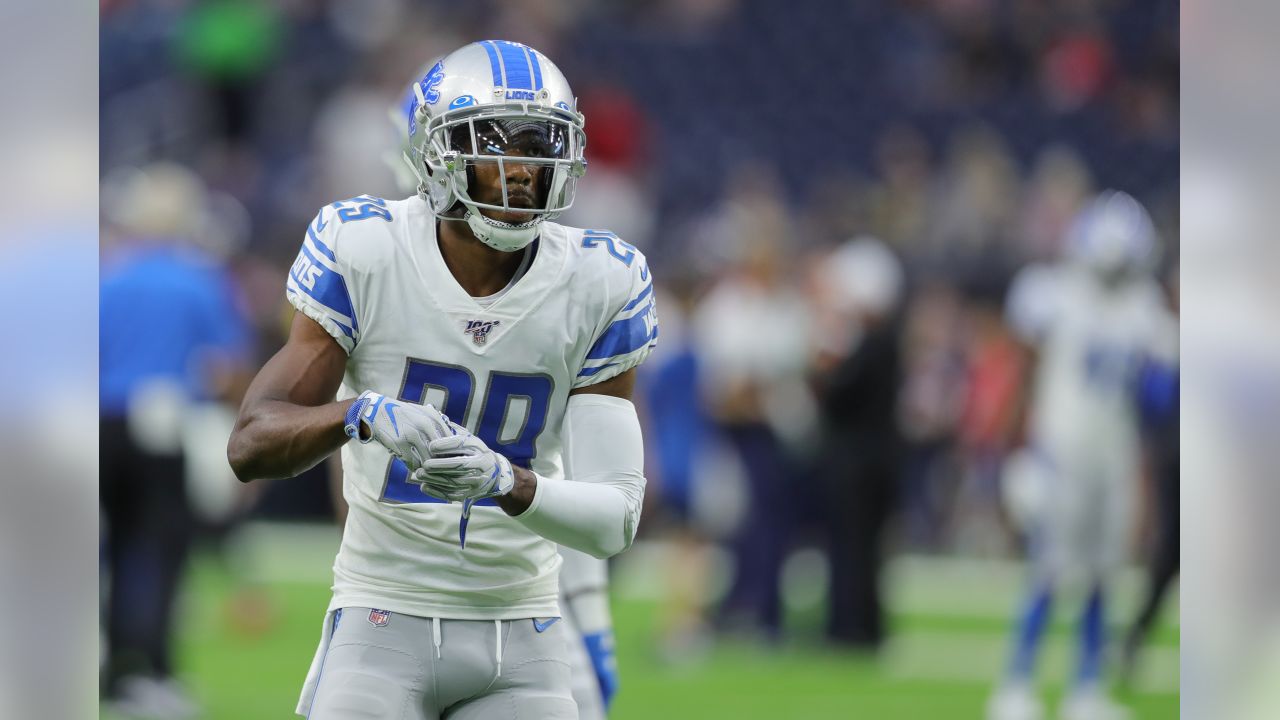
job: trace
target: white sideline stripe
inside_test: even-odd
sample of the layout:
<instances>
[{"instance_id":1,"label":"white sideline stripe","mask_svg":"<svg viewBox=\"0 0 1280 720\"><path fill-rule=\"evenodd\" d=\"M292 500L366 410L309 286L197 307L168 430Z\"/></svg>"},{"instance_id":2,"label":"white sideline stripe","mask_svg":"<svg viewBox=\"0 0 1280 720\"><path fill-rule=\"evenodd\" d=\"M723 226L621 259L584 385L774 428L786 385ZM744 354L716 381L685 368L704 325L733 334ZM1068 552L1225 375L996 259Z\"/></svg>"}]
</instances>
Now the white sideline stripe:
<instances>
[{"instance_id":1,"label":"white sideline stripe","mask_svg":"<svg viewBox=\"0 0 1280 720\"><path fill-rule=\"evenodd\" d=\"M884 655L883 667L889 676L902 679L922 679L963 682L990 683L1000 675L1008 656L1008 638L985 633L950 631L946 632L905 630L895 634ZM1178 650L1166 647L1148 647L1142 655L1138 672L1134 680L1135 689L1147 693L1176 693L1179 689L1180 674ZM1041 687L1063 687L1074 671L1075 656L1074 637L1046 637L1037 666L1037 676Z\"/></svg>"},{"instance_id":2,"label":"white sideline stripe","mask_svg":"<svg viewBox=\"0 0 1280 720\"><path fill-rule=\"evenodd\" d=\"M890 601L897 610L909 614L994 619L1008 619L1022 599L1027 575L1026 564L1019 561L929 557L908 555L892 559L887 566ZM1145 589L1145 572L1140 568L1130 567L1118 577L1108 599L1108 613L1115 618L1132 617ZM1175 627L1179 626L1179 602L1176 584L1166 601L1160 620ZM1076 605L1078 598L1064 597L1057 607L1063 609Z\"/></svg>"}]
</instances>

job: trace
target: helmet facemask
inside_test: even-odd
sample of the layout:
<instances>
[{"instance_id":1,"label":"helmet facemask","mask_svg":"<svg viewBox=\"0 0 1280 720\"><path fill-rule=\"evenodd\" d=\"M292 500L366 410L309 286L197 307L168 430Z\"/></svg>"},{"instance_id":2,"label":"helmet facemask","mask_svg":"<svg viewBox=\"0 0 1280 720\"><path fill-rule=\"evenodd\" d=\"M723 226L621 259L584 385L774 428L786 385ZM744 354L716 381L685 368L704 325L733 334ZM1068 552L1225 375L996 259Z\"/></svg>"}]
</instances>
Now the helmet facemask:
<instances>
[{"instance_id":1,"label":"helmet facemask","mask_svg":"<svg viewBox=\"0 0 1280 720\"><path fill-rule=\"evenodd\" d=\"M480 241L506 252L522 249L536 236L542 220L555 217L573 204L577 179L585 173L584 147L585 141L580 114L523 103L505 105L469 107L430 118L420 103L416 120L423 132L413 135L406 159L420 180L419 191L428 201L437 217L459 219L453 210L460 202L464 218ZM477 199L471 195L478 192L477 171L498 173L501 195L496 197ZM512 162L529 169L536 192L531 194L509 179ZM521 223L504 222L484 214L481 210L531 215L530 219Z\"/></svg>"}]
</instances>

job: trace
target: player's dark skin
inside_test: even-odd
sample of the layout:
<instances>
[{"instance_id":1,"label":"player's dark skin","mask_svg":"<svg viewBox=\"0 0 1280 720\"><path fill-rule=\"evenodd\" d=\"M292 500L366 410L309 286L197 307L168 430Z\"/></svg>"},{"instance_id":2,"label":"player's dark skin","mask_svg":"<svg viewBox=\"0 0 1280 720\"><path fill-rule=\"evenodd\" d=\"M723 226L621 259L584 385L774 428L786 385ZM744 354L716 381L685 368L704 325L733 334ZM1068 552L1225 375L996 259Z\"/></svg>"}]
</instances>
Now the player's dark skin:
<instances>
[{"instance_id":1,"label":"player's dark skin","mask_svg":"<svg viewBox=\"0 0 1280 720\"><path fill-rule=\"evenodd\" d=\"M345 416L354 399L333 401L345 372L348 355L316 321L296 312L286 344L262 367L248 388L228 445L228 460L240 481L292 477L319 463L349 440L344 431ZM463 220L439 222L439 244L444 261L461 287L473 297L490 296L507 286L520 265L522 252L505 253L481 243ZM505 164L510 204L522 205L525 193L530 207L540 188L534 166L511 162ZM494 500L509 515L519 515L531 505L538 481L532 471L513 466L516 482L511 492ZM502 190L497 164L481 164L476 167L477 186L471 195L479 202L501 204ZM634 369L587 388L572 390L570 394L603 394L631 400L636 375ZM490 217L508 223L529 222L532 214L481 210Z\"/></svg>"}]
</instances>

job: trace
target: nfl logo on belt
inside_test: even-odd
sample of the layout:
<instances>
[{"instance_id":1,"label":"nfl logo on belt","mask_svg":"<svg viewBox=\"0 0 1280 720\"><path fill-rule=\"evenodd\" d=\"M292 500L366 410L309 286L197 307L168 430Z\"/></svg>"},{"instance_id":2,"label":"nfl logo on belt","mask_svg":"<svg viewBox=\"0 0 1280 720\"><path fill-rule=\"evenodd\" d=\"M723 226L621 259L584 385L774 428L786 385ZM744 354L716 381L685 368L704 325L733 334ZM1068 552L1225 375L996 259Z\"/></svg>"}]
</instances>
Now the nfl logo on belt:
<instances>
[{"instance_id":1,"label":"nfl logo on belt","mask_svg":"<svg viewBox=\"0 0 1280 720\"><path fill-rule=\"evenodd\" d=\"M383 627L387 625L391 615L390 611L375 609L371 609L368 618L369 622L376 627Z\"/></svg>"},{"instance_id":2,"label":"nfl logo on belt","mask_svg":"<svg viewBox=\"0 0 1280 720\"><path fill-rule=\"evenodd\" d=\"M477 345L484 345L487 341L488 336L492 329L498 325L501 321L489 321L471 320L466 322L464 331L472 336L473 342Z\"/></svg>"}]
</instances>

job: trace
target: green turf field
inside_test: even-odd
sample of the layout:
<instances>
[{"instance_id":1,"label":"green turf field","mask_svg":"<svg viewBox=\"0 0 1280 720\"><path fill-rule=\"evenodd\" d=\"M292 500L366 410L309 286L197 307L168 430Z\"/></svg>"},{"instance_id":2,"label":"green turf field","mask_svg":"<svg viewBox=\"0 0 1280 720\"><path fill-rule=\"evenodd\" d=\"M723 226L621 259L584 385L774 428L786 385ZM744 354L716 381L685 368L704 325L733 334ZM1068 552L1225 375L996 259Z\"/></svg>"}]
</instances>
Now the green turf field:
<instances>
[{"instance_id":1,"label":"green turf field","mask_svg":"<svg viewBox=\"0 0 1280 720\"><path fill-rule=\"evenodd\" d=\"M894 642L876 662L823 649L816 641L817 612L801 609L788 615L793 637L781 648L769 649L744 641L723 643L697 662L663 663L653 641L656 601L633 588L645 586L643 550L630 567L617 567L614 606L622 681L613 719L699 720L769 718L980 718L991 679L1003 663L1006 631L1005 609L1014 601L1010 589L987 574L975 581L973 566L934 561L896 563L893 571L896 605ZM327 574L334 546L326 531L288 531L252 537L253 563L237 565L237 576L261 580L257 593L233 595L232 572L206 554L198 556L184 597L180 656L184 679L212 719L289 718L317 641L328 594ZM1177 718L1177 628L1162 625L1133 690L1123 694L1141 719ZM1064 617L1054 625L1042 665L1048 697L1055 702L1070 661L1070 625Z\"/></svg>"}]
</instances>

